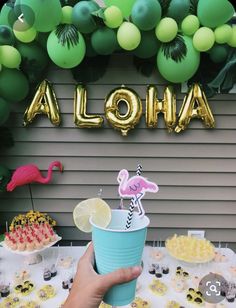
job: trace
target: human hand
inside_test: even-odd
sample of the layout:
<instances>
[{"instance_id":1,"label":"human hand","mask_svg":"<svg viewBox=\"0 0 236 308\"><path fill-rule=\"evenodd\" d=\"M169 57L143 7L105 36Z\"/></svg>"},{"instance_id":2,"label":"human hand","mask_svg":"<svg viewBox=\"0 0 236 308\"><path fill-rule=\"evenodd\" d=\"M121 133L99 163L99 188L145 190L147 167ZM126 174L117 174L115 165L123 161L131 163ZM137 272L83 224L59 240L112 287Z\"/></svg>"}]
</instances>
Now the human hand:
<instances>
[{"instance_id":1,"label":"human hand","mask_svg":"<svg viewBox=\"0 0 236 308\"><path fill-rule=\"evenodd\" d=\"M117 284L125 283L137 278L141 274L142 268L139 266L117 270L117 271L104 275L100 275L95 272L94 267L94 260L95 262L93 244L91 243L87 249L85 253L80 260L78 264L77 271L73 284L72 288L63 308L98 308L106 292L113 286Z\"/></svg>"}]
</instances>

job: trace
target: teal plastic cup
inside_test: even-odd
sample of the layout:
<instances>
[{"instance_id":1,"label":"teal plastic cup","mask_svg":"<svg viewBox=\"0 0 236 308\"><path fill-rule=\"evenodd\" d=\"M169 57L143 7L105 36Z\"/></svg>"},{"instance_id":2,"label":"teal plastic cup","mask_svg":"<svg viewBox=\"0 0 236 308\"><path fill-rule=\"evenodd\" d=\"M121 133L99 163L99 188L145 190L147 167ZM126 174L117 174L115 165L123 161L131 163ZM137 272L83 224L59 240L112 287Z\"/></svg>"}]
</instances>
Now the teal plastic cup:
<instances>
[{"instance_id":1,"label":"teal plastic cup","mask_svg":"<svg viewBox=\"0 0 236 308\"><path fill-rule=\"evenodd\" d=\"M147 216L140 218L138 213L134 212L131 227L127 230L125 230L126 222L128 215L128 210L112 210L112 218L108 228L102 228L94 224L91 218L92 230L92 238L94 246L96 264L97 272L100 274L106 274L114 271L118 269L136 266L140 266L143 251L146 239L147 227L150 222ZM113 287L105 294L104 301L106 303L113 306L122 306L127 305L133 301L135 297L137 279L127 283L117 285Z\"/></svg>"}]
</instances>

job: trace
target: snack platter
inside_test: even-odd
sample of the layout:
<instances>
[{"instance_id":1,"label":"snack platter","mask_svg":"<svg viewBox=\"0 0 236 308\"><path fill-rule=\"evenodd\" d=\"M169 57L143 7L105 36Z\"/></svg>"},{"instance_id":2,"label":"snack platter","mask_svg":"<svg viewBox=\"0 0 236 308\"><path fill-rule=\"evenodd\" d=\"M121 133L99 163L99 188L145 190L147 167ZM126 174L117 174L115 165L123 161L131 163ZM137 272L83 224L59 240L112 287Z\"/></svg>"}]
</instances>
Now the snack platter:
<instances>
[{"instance_id":1,"label":"snack platter","mask_svg":"<svg viewBox=\"0 0 236 308\"><path fill-rule=\"evenodd\" d=\"M0 242L0 245L8 251L12 253L24 256L31 256L29 255L40 253L56 244L56 243L62 239L60 236L56 235L56 237L55 241L51 242L47 245L46 245L40 249L39 250L27 251L12 250L12 249L8 247L4 241L2 242Z\"/></svg>"},{"instance_id":2,"label":"snack platter","mask_svg":"<svg viewBox=\"0 0 236 308\"><path fill-rule=\"evenodd\" d=\"M136 303L143 303L143 307L152 308L161 307L165 308L167 303L171 301L175 301L186 308L202 307L192 303L188 303L186 299L187 292L176 292L173 287L173 277L175 277L177 267L182 267L184 271L188 273L187 286L194 288L196 275L202 277L210 272L218 272L226 278L231 280L236 278L232 273L231 268L236 267L236 257L232 250L226 248L216 249L220 254L226 256L225 262L217 262L213 261L205 264L197 264L194 268L190 265L183 265L177 260L170 256L165 248L155 248L146 246L142 258L144 265L143 272L138 280L136 296L139 297ZM77 262L87 248L83 247L51 247L42 252L44 262L26 267L30 274L29 280L34 284L34 290L28 295L23 298L26 300L34 300L43 308L52 307L59 308L65 300L69 293L68 289L62 289L62 283L66 278L68 274L73 275L75 274ZM4 248L0 248L0 260L1 258L0 269L1 275L7 282L12 282L14 278L14 273L24 268L24 256L14 254ZM57 267L57 276L48 281L44 281L43 276L44 265L54 261L52 257L58 254L59 249L59 259L68 258L74 259L69 268ZM40 289L44 289L45 285L52 285L54 289L55 293L53 297L46 300L38 300L38 294ZM151 263L159 264L163 274L161 278L157 278L149 272ZM236 302L230 303L225 300L223 302L224 306L219 307L231 308L235 307ZM152 253L159 249L159 254L163 257L155 259L155 254ZM11 283L11 296L15 285ZM156 285L159 288L157 293L155 289ZM4 299L0 299L0 307ZM159 281L158 286L155 281ZM133 306L123 306L127 308Z\"/></svg>"}]
</instances>

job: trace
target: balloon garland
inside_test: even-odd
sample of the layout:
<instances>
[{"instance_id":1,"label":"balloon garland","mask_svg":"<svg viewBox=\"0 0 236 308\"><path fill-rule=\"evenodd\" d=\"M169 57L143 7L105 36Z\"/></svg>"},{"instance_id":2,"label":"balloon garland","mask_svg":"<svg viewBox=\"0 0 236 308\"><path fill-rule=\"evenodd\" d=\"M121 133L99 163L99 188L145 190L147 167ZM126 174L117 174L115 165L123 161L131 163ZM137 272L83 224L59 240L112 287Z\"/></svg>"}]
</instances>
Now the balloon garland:
<instances>
[{"instance_id":1,"label":"balloon garland","mask_svg":"<svg viewBox=\"0 0 236 308\"><path fill-rule=\"evenodd\" d=\"M52 0L48 1L36 0L9 0L2 8L0 15L0 127L7 121L10 111L10 103L15 103L24 100L29 94L31 85L36 85L42 81L50 60L59 67L67 69L73 69L73 75L78 76L83 63L92 62L95 56L108 56L116 52L127 51L138 58L147 60L156 57L156 68L167 81L174 83L182 83L192 78L201 68L201 53L205 53L210 61L217 65L222 64L214 77L219 73L219 78L211 84L221 88L225 78L229 80L236 80L230 77L233 73L236 43L236 26L230 24L235 11L233 5L227 0L104 0L105 7L101 7L93 0L86 1L72 0ZM229 53L233 64L229 67L225 67Z\"/></svg>"}]
</instances>

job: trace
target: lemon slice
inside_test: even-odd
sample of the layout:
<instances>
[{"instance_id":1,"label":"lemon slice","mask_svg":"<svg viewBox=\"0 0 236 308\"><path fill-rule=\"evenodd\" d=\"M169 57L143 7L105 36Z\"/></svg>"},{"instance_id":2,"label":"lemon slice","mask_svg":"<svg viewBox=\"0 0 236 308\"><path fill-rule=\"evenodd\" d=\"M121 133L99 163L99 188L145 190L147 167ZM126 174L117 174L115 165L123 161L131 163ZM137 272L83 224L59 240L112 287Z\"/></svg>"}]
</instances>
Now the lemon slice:
<instances>
[{"instance_id":1,"label":"lemon slice","mask_svg":"<svg viewBox=\"0 0 236 308\"><path fill-rule=\"evenodd\" d=\"M75 208L73 212L73 216L74 222L77 228L84 232L91 232L92 230L92 226L89 221L91 217L93 221L97 226L102 227L104 228L108 226L111 220L111 210L108 204L103 200L99 198L94 198L90 199L87 199L79 203Z\"/></svg>"}]
</instances>

